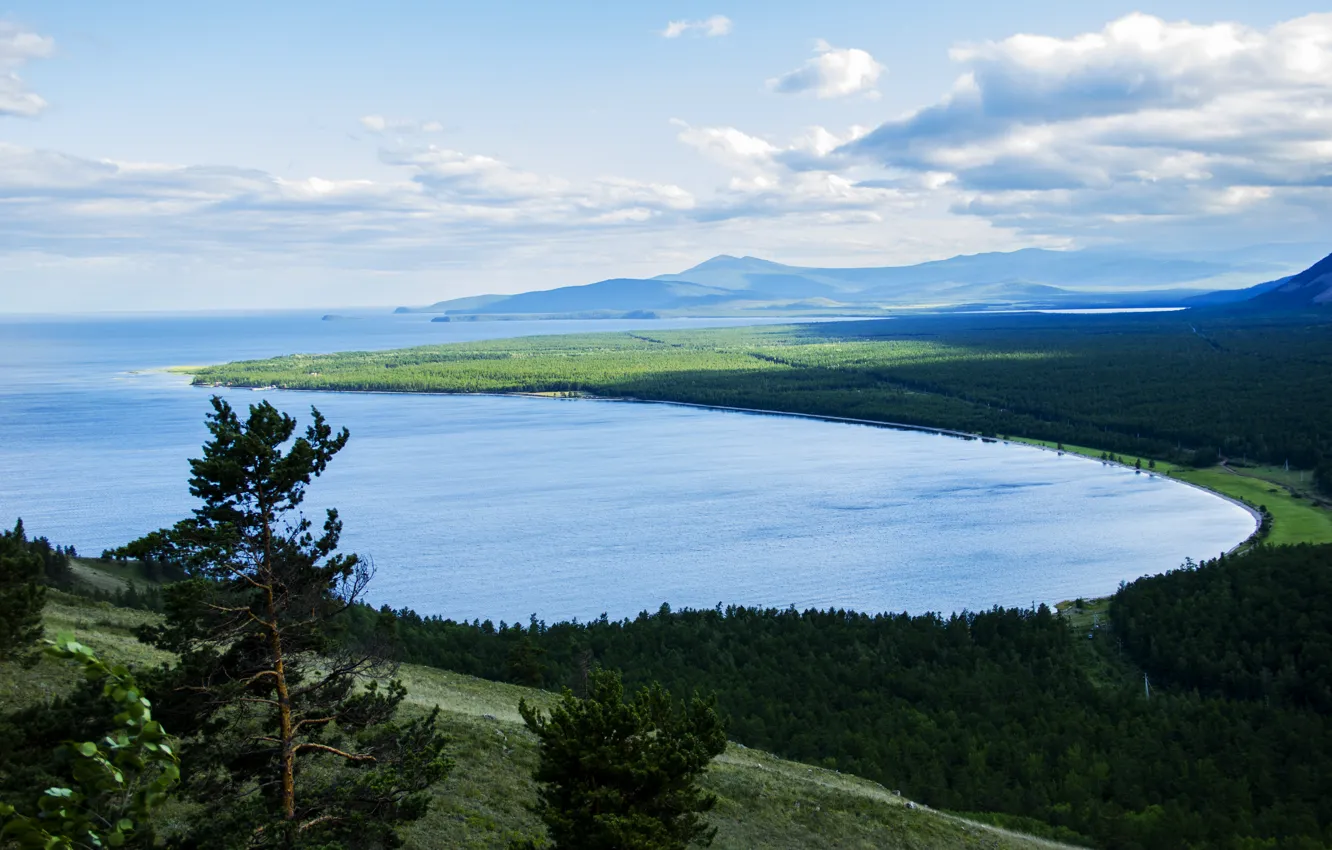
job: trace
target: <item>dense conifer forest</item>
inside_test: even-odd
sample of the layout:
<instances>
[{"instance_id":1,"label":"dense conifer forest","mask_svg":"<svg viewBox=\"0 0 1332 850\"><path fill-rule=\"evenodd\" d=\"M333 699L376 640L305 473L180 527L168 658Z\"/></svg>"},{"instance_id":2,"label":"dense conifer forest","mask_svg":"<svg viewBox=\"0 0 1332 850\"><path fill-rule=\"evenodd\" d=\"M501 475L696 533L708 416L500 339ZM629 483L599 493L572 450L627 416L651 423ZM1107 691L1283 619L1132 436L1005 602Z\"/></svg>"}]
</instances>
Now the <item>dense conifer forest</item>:
<instances>
[{"instance_id":1,"label":"dense conifer forest","mask_svg":"<svg viewBox=\"0 0 1332 850\"><path fill-rule=\"evenodd\" d=\"M511 339L380 352L291 356L211 367L196 372L196 383L346 390L580 393L850 417L958 430L985 435L1018 435L1204 466L1223 456L1326 471L1332 459L1332 337L1328 312L1259 316L1192 310L1175 313L1096 315L999 314L903 317L890 320L689 331L665 331Z\"/></svg>"},{"instance_id":2,"label":"dense conifer forest","mask_svg":"<svg viewBox=\"0 0 1332 850\"><path fill-rule=\"evenodd\" d=\"M936 807L1042 820L1068 836L1106 847L1321 847L1332 841L1332 721L1325 704L1332 677L1327 651L1332 602L1332 546L1268 548L1128 584L1112 599L1109 618L1084 626L1043 606L1033 610L1000 609L949 616L735 608L672 612L668 607L624 621L546 624L458 623L401 611L356 609L348 625L352 634L370 634L391 624L402 659L471 674L550 688L578 685L593 664L622 670L629 686L656 680L676 693L715 692L734 741L871 778ZM1149 693L1139 668L1150 673Z\"/></svg>"},{"instance_id":3,"label":"dense conifer forest","mask_svg":"<svg viewBox=\"0 0 1332 850\"><path fill-rule=\"evenodd\" d=\"M1130 657L1155 679L1210 695L1331 714L1332 708L1332 555L1327 547L1301 546L1259 549L1240 557L1226 557L1157 577L1141 579L1121 590L1111 611L1115 632Z\"/></svg>"}]
</instances>

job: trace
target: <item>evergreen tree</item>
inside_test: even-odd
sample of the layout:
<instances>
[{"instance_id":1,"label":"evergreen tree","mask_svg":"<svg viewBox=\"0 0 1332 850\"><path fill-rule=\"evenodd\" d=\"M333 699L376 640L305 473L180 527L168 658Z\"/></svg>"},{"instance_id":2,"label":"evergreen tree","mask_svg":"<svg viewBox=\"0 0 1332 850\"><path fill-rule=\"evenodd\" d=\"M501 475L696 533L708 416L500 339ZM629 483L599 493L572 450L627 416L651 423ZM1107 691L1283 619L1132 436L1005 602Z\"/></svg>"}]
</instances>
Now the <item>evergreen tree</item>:
<instances>
[{"instance_id":1,"label":"evergreen tree","mask_svg":"<svg viewBox=\"0 0 1332 850\"><path fill-rule=\"evenodd\" d=\"M524 635L519 638L510 651L505 665L509 680L530 687L540 687L544 678L542 659L546 651L536 645L529 636Z\"/></svg>"},{"instance_id":2,"label":"evergreen tree","mask_svg":"<svg viewBox=\"0 0 1332 850\"><path fill-rule=\"evenodd\" d=\"M1317 487L1325 494L1332 496L1332 458L1324 458L1319 461L1314 472L1314 480Z\"/></svg>"},{"instance_id":3,"label":"evergreen tree","mask_svg":"<svg viewBox=\"0 0 1332 850\"><path fill-rule=\"evenodd\" d=\"M716 830L707 826L702 816L713 808L717 798L700 790L697 781L711 760L726 749L726 731L712 701L695 697L687 704L676 704L666 690L656 683L639 691L630 703L623 702L624 690L618 673L596 669L589 674L586 698L580 699L567 689L548 717L524 701L519 706L526 725L540 740L540 761L535 776L541 787L537 809L556 850L660 850L710 845Z\"/></svg>"},{"instance_id":4,"label":"evergreen tree","mask_svg":"<svg viewBox=\"0 0 1332 850\"><path fill-rule=\"evenodd\" d=\"M44 565L40 556L30 552L23 524L20 519L13 530L0 534L0 662L17 661L27 664L32 663L38 656L34 648L42 633L41 616L45 601L45 588L42 584Z\"/></svg>"},{"instance_id":5,"label":"evergreen tree","mask_svg":"<svg viewBox=\"0 0 1332 850\"><path fill-rule=\"evenodd\" d=\"M142 630L141 638L181 658L157 683L164 718L184 737L187 787L202 809L190 842L199 846L296 846L391 847L401 844L395 827L425 814L427 788L444 777L452 766L443 753L445 739L435 731L437 712L406 723L394 719L406 692L396 680L377 686L392 671L372 645L337 640L336 619L361 596L373 570L355 555L336 554L341 527L336 511L329 510L318 537L299 510L308 485L348 441L347 430L335 433L316 409L304 436L295 438L296 421L267 402L252 406L244 423L224 400L214 396L202 458L191 460L190 491L203 502L193 517L157 534L152 543L170 562L188 565L191 578L166 589L164 624Z\"/></svg>"}]
</instances>

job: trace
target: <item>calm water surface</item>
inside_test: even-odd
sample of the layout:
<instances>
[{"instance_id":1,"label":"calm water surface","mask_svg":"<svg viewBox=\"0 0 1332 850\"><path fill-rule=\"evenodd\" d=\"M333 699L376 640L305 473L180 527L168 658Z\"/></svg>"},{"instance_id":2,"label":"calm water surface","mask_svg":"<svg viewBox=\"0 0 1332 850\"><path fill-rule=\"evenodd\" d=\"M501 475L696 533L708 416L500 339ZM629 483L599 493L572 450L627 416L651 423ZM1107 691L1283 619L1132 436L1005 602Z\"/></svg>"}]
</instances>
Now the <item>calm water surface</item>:
<instances>
[{"instance_id":1,"label":"calm water surface","mask_svg":"<svg viewBox=\"0 0 1332 850\"><path fill-rule=\"evenodd\" d=\"M851 425L643 404L492 397L228 391L238 406L263 398L302 416L313 403L354 438L312 490L306 507L338 506L346 524L345 547L373 557L378 569L372 600L458 618L508 619L624 616L668 602L675 607L741 603L923 612L1024 604L1111 592L1118 583L1229 549L1250 533L1254 523L1244 509L1177 482L1029 448ZM93 554L185 516L193 504L186 490L187 462L204 440L208 393L153 368L291 353L380 348L526 334L756 323L702 321L430 323L425 316L379 316L321 323L318 314L0 320L0 522L22 516L30 531Z\"/></svg>"}]
</instances>

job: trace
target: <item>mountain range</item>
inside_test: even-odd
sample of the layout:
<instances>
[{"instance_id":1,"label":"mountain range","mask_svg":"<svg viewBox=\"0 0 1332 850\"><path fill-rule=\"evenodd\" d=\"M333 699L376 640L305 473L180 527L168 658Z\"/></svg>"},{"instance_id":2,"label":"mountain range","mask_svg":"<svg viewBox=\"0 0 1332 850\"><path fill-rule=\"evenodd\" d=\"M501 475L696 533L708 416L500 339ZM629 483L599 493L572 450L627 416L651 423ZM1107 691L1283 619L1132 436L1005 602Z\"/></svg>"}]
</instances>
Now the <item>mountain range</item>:
<instances>
[{"instance_id":1,"label":"mountain range","mask_svg":"<svg viewBox=\"0 0 1332 850\"><path fill-rule=\"evenodd\" d=\"M1223 305L1260 298L1270 307L1288 307L1304 303L1332 305L1332 256L1300 274L1277 278L1244 289L1233 284L1284 269L1271 259L1221 255L1206 259L1155 256L1103 250L1063 251L1027 249L970 255L906 266L831 268L793 266L753 257L717 256L684 271L650 278L619 278L510 295L484 295L441 301L423 308L400 307L397 312L439 313L438 322L506 318L560 318L785 315L880 315L914 309L1076 309Z\"/></svg>"}]
</instances>

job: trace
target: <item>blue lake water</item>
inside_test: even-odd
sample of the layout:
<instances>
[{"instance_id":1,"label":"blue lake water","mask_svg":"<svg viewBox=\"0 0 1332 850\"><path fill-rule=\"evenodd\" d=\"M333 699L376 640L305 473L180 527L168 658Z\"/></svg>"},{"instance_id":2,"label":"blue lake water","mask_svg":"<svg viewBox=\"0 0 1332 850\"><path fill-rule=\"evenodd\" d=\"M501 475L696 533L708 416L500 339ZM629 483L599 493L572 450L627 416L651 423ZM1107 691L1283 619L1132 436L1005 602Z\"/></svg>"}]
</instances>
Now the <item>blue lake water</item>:
<instances>
[{"instance_id":1,"label":"blue lake water","mask_svg":"<svg viewBox=\"0 0 1332 850\"><path fill-rule=\"evenodd\" d=\"M625 616L669 602L673 607L739 604L905 611L976 609L1105 594L1124 581L1226 551L1253 531L1254 522L1242 508L1178 482L1031 448L863 426L645 404L484 396L294 393L229 390L226 397L239 406L264 398L303 418L313 403L353 439L309 493L308 510L337 505L345 522L344 547L372 557L378 569L370 600L458 618L507 619ZM209 393L179 377L143 369L293 353L380 348L536 333L749 324L755 321L523 322L431 324L425 316L378 316L323 323L318 314L0 319L0 523L22 516L30 531L91 555L188 515L187 461L202 444Z\"/></svg>"}]
</instances>

